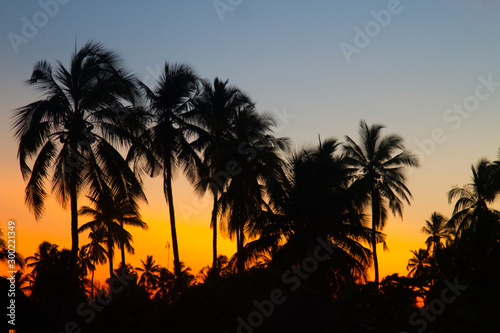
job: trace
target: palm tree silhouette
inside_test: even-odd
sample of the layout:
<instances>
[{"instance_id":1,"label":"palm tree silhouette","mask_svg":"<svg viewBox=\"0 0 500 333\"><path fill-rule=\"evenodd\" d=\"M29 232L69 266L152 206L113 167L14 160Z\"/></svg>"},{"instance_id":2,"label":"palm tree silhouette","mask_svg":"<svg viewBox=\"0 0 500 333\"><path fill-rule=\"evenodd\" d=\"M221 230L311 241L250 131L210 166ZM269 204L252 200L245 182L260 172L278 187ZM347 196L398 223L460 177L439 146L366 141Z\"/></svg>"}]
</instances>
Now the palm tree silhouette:
<instances>
[{"instance_id":1,"label":"palm tree silhouette","mask_svg":"<svg viewBox=\"0 0 500 333\"><path fill-rule=\"evenodd\" d=\"M141 136L141 142L130 149L128 159L136 161L152 178L162 172L164 193L169 209L172 243L174 258L174 271L180 275L180 262L172 186L172 180L176 170L179 166L193 183L196 177L197 154L187 140L188 132L187 124L183 118L196 91L198 78L189 66L165 63L164 71L153 90L141 83L141 87L148 99L149 127Z\"/></svg>"},{"instance_id":2,"label":"palm tree silhouette","mask_svg":"<svg viewBox=\"0 0 500 333\"><path fill-rule=\"evenodd\" d=\"M219 255L218 258L218 263L217 267L219 268L219 275L222 277L226 277L232 274L234 274L234 271L231 266L230 263L229 259L224 255ZM200 282L204 282L212 277L212 267L208 265L202 268L199 272L196 277Z\"/></svg>"},{"instance_id":3,"label":"palm tree silhouette","mask_svg":"<svg viewBox=\"0 0 500 333\"><path fill-rule=\"evenodd\" d=\"M93 267L91 267L92 274L91 281L91 300L94 296L94 274L96 269L96 265L101 264L107 264L107 256L108 254L106 250L101 244L105 242L106 230L103 226L101 226L91 230L89 234L89 238L91 242L83 246L82 249L89 257L92 263Z\"/></svg>"},{"instance_id":4,"label":"palm tree silhouette","mask_svg":"<svg viewBox=\"0 0 500 333\"><path fill-rule=\"evenodd\" d=\"M347 167L343 158L336 154L339 143L334 139L329 139L322 142L316 147L305 149L291 156L279 181L270 183L268 194L270 204L268 210L262 210L259 222L252 225L250 235L259 237L245 245L245 258L249 261L256 260L262 253L272 255L271 265L286 268L299 265L306 258L313 255L314 250L318 245L318 237L327 242L334 242L338 247L325 263L322 276L324 285L331 285L334 289L356 280L365 281L367 269L371 263L371 254L369 249L363 246L362 242L369 242L371 238L371 230L363 225L363 219L348 186L350 171ZM383 241L384 235L377 233L377 240Z\"/></svg>"},{"instance_id":5,"label":"palm tree silhouette","mask_svg":"<svg viewBox=\"0 0 500 333\"><path fill-rule=\"evenodd\" d=\"M36 280L37 273L40 269L41 265L51 260L57 256L58 250L58 245L45 241L44 241L38 245L38 251L32 256L26 258L27 267L32 269L31 274Z\"/></svg>"},{"instance_id":6,"label":"palm tree silhouette","mask_svg":"<svg viewBox=\"0 0 500 333\"><path fill-rule=\"evenodd\" d=\"M413 258L410 259L407 266L407 270L409 270L408 277L420 277L425 275L429 273L431 266L431 264L428 250L422 249L417 250L412 250Z\"/></svg>"},{"instance_id":7,"label":"palm tree silhouette","mask_svg":"<svg viewBox=\"0 0 500 333\"><path fill-rule=\"evenodd\" d=\"M159 276L157 274L161 271L161 267L155 263L152 255L147 255L146 261L141 260L142 267L136 267L135 269L140 272L142 272L138 283L139 285L144 286L147 293L150 293L152 289L156 288L158 284L159 280Z\"/></svg>"},{"instance_id":8,"label":"palm tree silhouette","mask_svg":"<svg viewBox=\"0 0 500 333\"><path fill-rule=\"evenodd\" d=\"M175 275L166 268L162 267L159 271L158 282L157 280L158 289L154 295L154 299L160 300L164 300L169 298L170 292L175 285L175 279L176 281Z\"/></svg>"},{"instance_id":9,"label":"palm tree silhouette","mask_svg":"<svg viewBox=\"0 0 500 333\"><path fill-rule=\"evenodd\" d=\"M246 230L251 228L251 223L258 223L258 212L266 206L265 191L270 182L276 182L282 173L283 163L279 155L279 149L288 149L287 139L277 139L272 136L272 127L275 123L270 115L261 115L257 113L252 105L244 109L236 111L235 122L231 140L228 144L233 153L228 156L238 166L238 170L230 177L220 197L220 208L227 226L227 231L231 237L236 236L237 250L236 263L239 273L245 269L245 260L243 256L243 249L245 242Z\"/></svg>"},{"instance_id":10,"label":"palm tree silhouette","mask_svg":"<svg viewBox=\"0 0 500 333\"><path fill-rule=\"evenodd\" d=\"M372 247L375 276L375 284L379 286L379 270L378 265L376 232L383 229L387 218L387 208L401 217L404 202L410 204L411 193L405 184L404 166L418 167L417 158L405 149L402 137L394 134L383 136L381 132L384 126L375 124L369 127L364 120L360 120L359 131L360 140L359 145L347 135L344 147L347 163L356 171L354 183L350 186L362 197L364 203L371 203L372 227Z\"/></svg>"},{"instance_id":11,"label":"palm tree silhouette","mask_svg":"<svg viewBox=\"0 0 500 333\"><path fill-rule=\"evenodd\" d=\"M443 247L443 241L445 241L445 244L451 242L453 235L453 230L449 228L446 224L447 220L444 216L437 212L433 212L431 216L430 220L425 220L425 226L420 230L425 234L430 236L426 239L427 249L428 253L432 248L432 257L435 257L437 251L441 250Z\"/></svg>"},{"instance_id":12,"label":"palm tree silhouette","mask_svg":"<svg viewBox=\"0 0 500 333\"><path fill-rule=\"evenodd\" d=\"M488 208L487 204L494 202L497 192L497 187L493 182L496 167L486 160L482 158L475 166L471 165L472 177L472 183L467 184L462 187L455 186L448 192L448 200L450 204L455 199L457 199L454 207L453 214L447 224L451 228L456 231L458 238L462 235L464 231L470 229L474 230L480 222L482 217L490 213L499 213Z\"/></svg>"},{"instance_id":13,"label":"palm tree silhouette","mask_svg":"<svg viewBox=\"0 0 500 333\"><path fill-rule=\"evenodd\" d=\"M124 225L139 227L143 229L147 229L147 224L142 221L136 207L132 206L130 202L127 198L113 198L111 195L102 193L98 199L88 197L93 207L88 206L84 206L79 210L79 214L89 216L94 219L86 223L80 227L79 231L82 232L89 230L94 231L101 228L105 230L105 236L107 247L107 252L110 274L111 279L114 274L113 265L114 249L115 243L121 248L126 248L129 253L135 253L132 244L132 236L128 231L124 229ZM122 265L124 265L124 259L122 256Z\"/></svg>"},{"instance_id":14,"label":"palm tree silhouette","mask_svg":"<svg viewBox=\"0 0 500 333\"><path fill-rule=\"evenodd\" d=\"M231 137L237 111L254 106L249 97L235 87L228 85L228 81L222 81L216 77L212 83L203 79L201 92L194 101L193 105L194 109L190 114L189 119L200 127L196 132L196 138L192 144L203 156L203 165L198 168L200 180L197 185L197 192L204 193L209 190L213 197L213 206L210 225L213 230L213 258L212 265L214 274L218 275L217 236L218 232L217 221L220 211L219 198L231 175L228 168L232 160L227 158L236 152L230 148Z\"/></svg>"},{"instance_id":15,"label":"palm tree silhouette","mask_svg":"<svg viewBox=\"0 0 500 333\"><path fill-rule=\"evenodd\" d=\"M38 219L43 213L46 196L45 183L52 168L52 191L61 205L65 208L69 205L71 212L71 233L73 266L76 267L79 246L78 241L78 197L81 191L89 188L92 192L110 169L119 165L112 173L119 178L124 175L128 177L129 173L123 173L128 167L124 160L116 158L120 155L109 142L126 143L129 138L121 113L135 97L134 79L121 64L119 57L115 53L105 49L100 43L89 42L72 55L70 68L66 68L60 61L55 68L45 61L40 61L35 66L29 84L35 86L45 98L15 110L13 127L19 144L18 155L22 174L27 183L25 201ZM29 159L35 159L32 169L28 165Z\"/></svg>"},{"instance_id":16,"label":"palm tree silhouette","mask_svg":"<svg viewBox=\"0 0 500 333\"><path fill-rule=\"evenodd\" d=\"M181 263L181 274L176 276L174 283L169 291L169 294L171 301L175 301L179 300L182 294L185 290L191 286L196 283L196 279L191 273L191 268L186 266L182 261Z\"/></svg>"}]
</instances>

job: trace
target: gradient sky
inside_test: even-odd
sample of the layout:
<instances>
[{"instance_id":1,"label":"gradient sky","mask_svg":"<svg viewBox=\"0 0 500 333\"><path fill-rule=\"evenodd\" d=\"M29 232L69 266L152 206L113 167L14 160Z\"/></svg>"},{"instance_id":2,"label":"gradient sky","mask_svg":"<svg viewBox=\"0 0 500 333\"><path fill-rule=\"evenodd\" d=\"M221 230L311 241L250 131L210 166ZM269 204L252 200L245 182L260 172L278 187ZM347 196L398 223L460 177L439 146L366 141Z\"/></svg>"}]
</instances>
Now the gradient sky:
<instances>
[{"instance_id":1,"label":"gradient sky","mask_svg":"<svg viewBox=\"0 0 500 333\"><path fill-rule=\"evenodd\" d=\"M0 7L0 226L5 231L9 218L17 221L18 250L26 256L32 255L41 241L46 240L70 248L69 212L61 209L53 199L49 199L45 216L37 222L24 204L24 184L19 169L10 118L14 109L36 100L39 96L24 83L36 62L45 59L53 63L59 58L66 66L76 43L78 48L89 40L100 41L123 57L127 66L150 86L157 76L157 69L166 61L190 64L201 77L228 79L251 96L260 111L289 114L293 118L278 119L278 135L290 137L297 149L306 144L317 144L317 136L342 138L346 135L357 138L358 120L387 125L386 133L398 133L404 136L408 148L420 151L422 167L409 175L408 185L415 199L404 211L404 221L391 217L385 230L390 251L380 255L381 276L393 273L405 274L410 250L425 246L420 229L434 210L450 216L453 207L447 203L446 192L455 184L462 185L470 181L470 165L482 157L495 159L500 145L500 84L493 84L488 92L478 77L500 83L500 0L399 1L315 1L254 0L188 1L62 1L50 16L37 1L2 0ZM211 261L210 200L196 197L183 177L179 175L174 185L181 259L196 272ZM158 264L165 265L173 259L164 246L170 238L167 210L159 178L145 181L149 205L142 208L143 217L150 227L149 231L133 230L136 255L130 260L135 267L148 254L154 254ZM474 101L476 89L482 94L490 93L465 117L449 113L455 104ZM356 47L357 32L366 28L371 36L347 61L341 49L342 42ZM8 38L14 34L22 37L24 22L37 23L40 27L15 49ZM383 26L375 24L373 14L393 7L393 13ZM234 253L236 245L222 238L218 250L229 256ZM435 130L439 132L433 150L430 141ZM230 9L218 15L215 4ZM88 241L81 236L80 244ZM102 277L107 269L100 269Z\"/></svg>"}]
</instances>

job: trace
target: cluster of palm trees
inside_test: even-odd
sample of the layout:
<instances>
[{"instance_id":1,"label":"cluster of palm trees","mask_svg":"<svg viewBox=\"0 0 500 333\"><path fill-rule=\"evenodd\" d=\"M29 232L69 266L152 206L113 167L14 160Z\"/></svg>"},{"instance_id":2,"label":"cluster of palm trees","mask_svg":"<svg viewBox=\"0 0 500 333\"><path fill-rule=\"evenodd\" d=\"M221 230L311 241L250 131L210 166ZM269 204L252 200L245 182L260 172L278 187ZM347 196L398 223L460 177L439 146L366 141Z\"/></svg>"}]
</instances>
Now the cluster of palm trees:
<instances>
[{"instance_id":1,"label":"cluster of palm trees","mask_svg":"<svg viewBox=\"0 0 500 333\"><path fill-rule=\"evenodd\" d=\"M427 248L412 251L413 255L408 264L409 276L419 277L428 275L438 270L438 258L441 253L454 247L460 246L474 239L475 245L490 246L498 241L496 231L500 221L500 212L487 206L493 203L500 192L500 161L491 162L485 159L481 159L476 164L471 166L472 175L470 183L460 187L455 185L448 193L448 200L450 204L456 199L451 218L448 219L438 212L434 212L429 220L425 221L425 225L421 231L428 236L426 242Z\"/></svg>"},{"instance_id":2,"label":"cluster of palm trees","mask_svg":"<svg viewBox=\"0 0 500 333\"><path fill-rule=\"evenodd\" d=\"M410 202L411 194L405 183L404 168L419 166L416 158L405 149L402 138L395 134L382 136L383 126L360 123L358 142L346 136L344 144L332 138L319 142L318 146L291 153L287 139L274 137L274 120L270 115L258 113L252 100L239 89L216 77L213 81L200 79L188 65L166 64L154 87L149 87L139 81L125 68L117 55L96 42L89 42L73 54L69 68L58 62L56 68L44 61L37 63L28 82L40 91L43 98L16 110L13 126L19 145L18 155L22 174L27 181L25 201L38 219L43 213L47 192L45 182L50 179L52 192L63 207L70 207L72 244L70 265L76 273L80 258L87 258L89 269L93 272L98 264L109 263L110 277L114 274L113 260L115 248L121 249L121 267L126 265L125 252L133 253L132 236L126 227L148 228L139 212L139 205L147 202L141 180L144 175L162 177L164 194L168 206L174 259L173 276L155 266L149 256L144 265L142 279L150 291L160 286L157 281L181 280L185 275L179 253L172 181L177 171L183 172L200 195L208 193L214 199L210 225L213 230L213 261L205 275L216 278L220 275L220 259L217 252L217 238L221 225L237 243L237 252L227 263L240 272L254 264L282 266L299 264L302 258L310 254L318 237L339 244L338 250L322 268L329 283L335 282L339 285L353 279L364 280L371 263L375 268L375 280L378 285L377 244L386 244L382 230L390 211L401 216L403 205ZM80 232L88 232L90 243L79 247ZM79 215L90 217L90 221L79 226ZM79 207L81 196L86 196L87 205ZM366 221L371 214L371 225Z\"/></svg>"}]
</instances>

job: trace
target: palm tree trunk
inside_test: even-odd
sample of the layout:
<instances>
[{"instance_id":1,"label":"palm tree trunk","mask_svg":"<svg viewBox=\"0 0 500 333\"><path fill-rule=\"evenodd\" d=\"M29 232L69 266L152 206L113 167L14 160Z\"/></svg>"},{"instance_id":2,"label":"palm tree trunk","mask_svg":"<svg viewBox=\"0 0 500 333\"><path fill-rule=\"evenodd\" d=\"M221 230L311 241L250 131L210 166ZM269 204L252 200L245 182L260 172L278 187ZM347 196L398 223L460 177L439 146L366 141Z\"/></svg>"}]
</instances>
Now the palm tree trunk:
<instances>
[{"instance_id":1,"label":"palm tree trunk","mask_svg":"<svg viewBox=\"0 0 500 333\"><path fill-rule=\"evenodd\" d=\"M123 244L122 243L120 247L121 249L121 263L123 269L125 266L125 245ZM123 229L124 226L123 221L121 221L120 224Z\"/></svg>"},{"instance_id":2,"label":"palm tree trunk","mask_svg":"<svg viewBox=\"0 0 500 333\"><path fill-rule=\"evenodd\" d=\"M113 266L113 255L114 257L113 249L113 245L111 241L109 239L109 234L108 237L108 244L107 242L108 252L109 265L110 273L110 279L112 279L114 275Z\"/></svg>"},{"instance_id":3,"label":"palm tree trunk","mask_svg":"<svg viewBox=\"0 0 500 333\"><path fill-rule=\"evenodd\" d=\"M244 261L242 256L243 250L244 235L243 232L243 226L239 226L237 233L237 265L238 273L243 273L245 269Z\"/></svg>"},{"instance_id":4,"label":"palm tree trunk","mask_svg":"<svg viewBox=\"0 0 500 333\"><path fill-rule=\"evenodd\" d=\"M240 235L239 228L236 233L236 243L237 247L236 256L236 262L237 272L240 273L241 273L240 268L240 259L239 257L241 252L240 245Z\"/></svg>"},{"instance_id":5,"label":"palm tree trunk","mask_svg":"<svg viewBox=\"0 0 500 333\"><path fill-rule=\"evenodd\" d=\"M213 229L213 260L212 269L214 276L218 276L219 274L217 255L217 212L218 214L217 207L217 192L214 190L213 194L214 198L214 202L211 219L211 226Z\"/></svg>"},{"instance_id":6,"label":"palm tree trunk","mask_svg":"<svg viewBox=\"0 0 500 333\"><path fill-rule=\"evenodd\" d=\"M125 267L125 252L124 245L121 245L121 259L122 267Z\"/></svg>"},{"instance_id":7,"label":"palm tree trunk","mask_svg":"<svg viewBox=\"0 0 500 333\"><path fill-rule=\"evenodd\" d=\"M375 283L378 289L379 283L379 271L376 244L377 246L376 232L379 224L380 218L380 206L378 194L375 189L372 189L371 197L372 209L372 239L373 257L374 263L375 279Z\"/></svg>"},{"instance_id":8,"label":"palm tree trunk","mask_svg":"<svg viewBox=\"0 0 500 333\"><path fill-rule=\"evenodd\" d=\"M71 258L71 269L76 272L76 268L78 257L78 250L79 246L78 241L78 207L77 200L76 177L76 173L77 172L73 171L71 176L70 193L70 198L71 220L71 235L72 239Z\"/></svg>"},{"instance_id":9,"label":"palm tree trunk","mask_svg":"<svg viewBox=\"0 0 500 333\"><path fill-rule=\"evenodd\" d=\"M174 258L174 272L176 277L180 277L181 273L178 245L176 230L175 215L173 199L172 186L171 178L172 176L171 172L171 168L168 164L166 167L166 172L164 175L164 190L169 208L170 219L171 231L172 243Z\"/></svg>"},{"instance_id":10,"label":"palm tree trunk","mask_svg":"<svg viewBox=\"0 0 500 333\"><path fill-rule=\"evenodd\" d=\"M94 275L95 271L93 268L92 272L91 283L91 299L93 302L94 296ZM94 264L95 266L95 263Z\"/></svg>"}]
</instances>

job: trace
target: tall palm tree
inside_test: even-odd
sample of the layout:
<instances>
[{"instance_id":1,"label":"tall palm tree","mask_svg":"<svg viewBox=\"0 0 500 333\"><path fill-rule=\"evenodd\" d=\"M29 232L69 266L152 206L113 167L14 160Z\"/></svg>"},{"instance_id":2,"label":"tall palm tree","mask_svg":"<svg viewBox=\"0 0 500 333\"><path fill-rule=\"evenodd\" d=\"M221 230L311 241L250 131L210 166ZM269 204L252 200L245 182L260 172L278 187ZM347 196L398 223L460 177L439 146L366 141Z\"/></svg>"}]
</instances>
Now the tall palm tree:
<instances>
[{"instance_id":1,"label":"tall palm tree","mask_svg":"<svg viewBox=\"0 0 500 333\"><path fill-rule=\"evenodd\" d=\"M407 266L407 270L409 270L408 277L418 277L423 276L429 273L431 267L431 263L428 251L424 249L420 249L417 251L412 249L413 258L410 259Z\"/></svg>"},{"instance_id":2,"label":"tall palm tree","mask_svg":"<svg viewBox=\"0 0 500 333\"><path fill-rule=\"evenodd\" d=\"M265 198L265 191L270 182L276 182L281 175L284 163L280 157L280 149L288 149L288 139L277 139L272 136L272 128L275 123L270 115L261 115L257 113L252 105L236 112L232 137L228 143L232 153L228 156L235 166L237 164L237 172L229 176L227 183L220 197L220 208L227 225L227 230L231 238L235 236L237 245L237 251L236 262L239 273L245 269L244 259L242 255L246 236L246 230L251 228L251 223L258 223L258 212L267 206Z\"/></svg>"},{"instance_id":3,"label":"tall palm tree","mask_svg":"<svg viewBox=\"0 0 500 333\"><path fill-rule=\"evenodd\" d=\"M249 97L234 86L230 86L227 82L215 77L213 84L207 80L203 80L201 92L194 101L193 110L189 115L188 119L198 125L199 129L196 130L196 138L192 145L201 153L203 160L203 165L198 168L200 174L197 191L201 193L210 192L213 197L213 206L210 225L213 230L213 258L212 265L214 273L218 275L217 248L217 239L218 231L217 222L220 211L219 197L233 172L230 168L231 159L227 157L235 153L230 144L236 116L238 110L242 110L254 106Z\"/></svg>"},{"instance_id":4,"label":"tall palm tree","mask_svg":"<svg viewBox=\"0 0 500 333\"><path fill-rule=\"evenodd\" d=\"M141 136L141 143L131 147L128 159L134 161L152 177L157 175L161 172L163 179L163 187L165 198L169 208L172 243L174 258L174 271L180 275L180 260L176 228L176 224L172 186L172 181L176 170L180 167L190 180L194 182L196 173L197 155L187 140L188 132L187 124L184 119L184 115L188 110L191 101L197 90L198 77L189 66L165 63L164 70L153 90L141 83L142 88L147 98L147 109L149 113L149 126Z\"/></svg>"},{"instance_id":5,"label":"tall palm tree","mask_svg":"<svg viewBox=\"0 0 500 333\"><path fill-rule=\"evenodd\" d=\"M404 173L404 166L418 167L418 162L415 156L406 150L401 136L394 134L382 136L383 125L374 125L368 126L365 121L361 119L359 129L360 143L356 142L347 135L344 147L347 163L356 171L355 180L351 186L362 198L364 202L371 205L372 225L372 237L371 241L375 274L375 284L379 286L379 271L377 255L377 246L376 233L384 227L387 217L387 208L401 217L404 203L410 204L411 193L405 184L406 179Z\"/></svg>"},{"instance_id":6,"label":"tall palm tree","mask_svg":"<svg viewBox=\"0 0 500 333\"><path fill-rule=\"evenodd\" d=\"M475 229L482 217L489 213L494 212L494 210L490 210L487 205L493 202L497 193L497 186L493 183L495 172L495 166L485 159L481 159L476 165L471 165L472 177L472 182L461 187L455 186L448 192L448 200L450 204L455 198L456 200L452 216L447 225L455 230L459 238L462 233L470 228Z\"/></svg>"},{"instance_id":7,"label":"tall palm tree","mask_svg":"<svg viewBox=\"0 0 500 333\"><path fill-rule=\"evenodd\" d=\"M120 168L112 170L118 179L122 175L129 176L127 165L123 159L116 158L120 155L110 143L126 143L131 137L127 127L135 122L125 122L121 112L133 102L136 94L134 77L123 67L117 54L106 49L100 43L89 42L71 56L70 67L65 67L60 61L54 69L47 61L40 61L35 66L29 84L36 87L44 98L16 110L13 120L15 135L19 143L18 156L23 177L27 181L25 201L37 219L43 215L46 196L45 182L50 176L52 183L52 192L63 207L70 206L71 220L72 260L75 268L78 254L78 197L81 192L88 189L92 192L105 177L110 166L119 164ZM27 164L34 159L32 168Z\"/></svg>"},{"instance_id":8,"label":"tall palm tree","mask_svg":"<svg viewBox=\"0 0 500 333\"><path fill-rule=\"evenodd\" d=\"M448 244L451 240L453 235L453 230L449 228L446 224L447 220L443 215L437 212L433 212L430 219L425 221L425 226L420 230L425 234L430 236L426 239L427 249L428 253L432 249L432 257L435 257L437 251L443 248L443 241Z\"/></svg>"},{"instance_id":9,"label":"tall palm tree","mask_svg":"<svg viewBox=\"0 0 500 333\"><path fill-rule=\"evenodd\" d=\"M155 263L152 255L147 255L146 261L141 260L142 267L136 267L136 271L142 272L138 284L145 287L146 292L150 293L150 291L156 287L159 281L158 273L161 271L161 267Z\"/></svg>"},{"instance_id":10,"label":"tall palm tree","mask_svg":"<svg viewBox=\"0 0 500 333\"><path fill-rule=\"evenodd\" d=\"M126 248L129 253L135 253L131 244L132 240L132 236L128 231L124 229L124 225L139 227L143 229L147 229L147 224L143 222L136 208L126 198L114 197L108 194L103 194L97 199L88 197L93 207L89 206L84 206L79 210L79 214L89 216L93 219L80 227L79 231L82 232L89 230L93 231L101 229L105 229L105 235L110 273L110 279L114 274L113 265L114 249L115 243L121 248ZM122 266L125 260L122 257Z\"/></svg>"}]
</instances>

